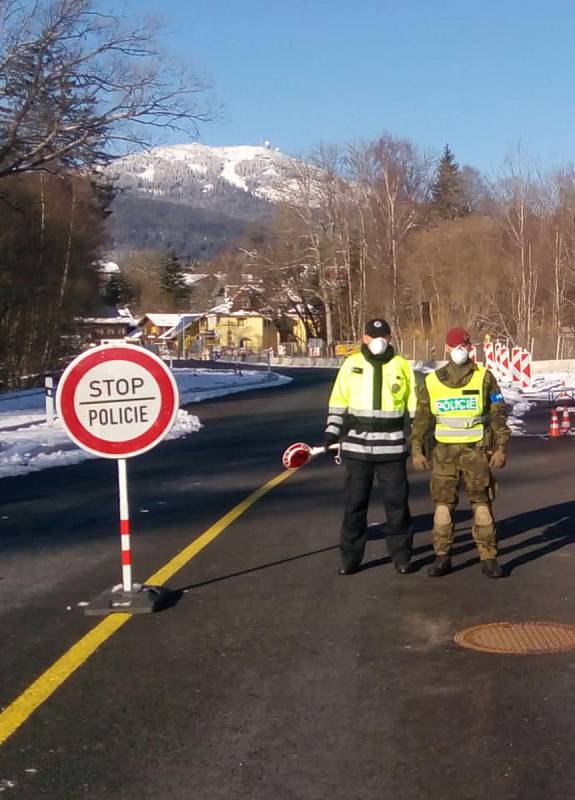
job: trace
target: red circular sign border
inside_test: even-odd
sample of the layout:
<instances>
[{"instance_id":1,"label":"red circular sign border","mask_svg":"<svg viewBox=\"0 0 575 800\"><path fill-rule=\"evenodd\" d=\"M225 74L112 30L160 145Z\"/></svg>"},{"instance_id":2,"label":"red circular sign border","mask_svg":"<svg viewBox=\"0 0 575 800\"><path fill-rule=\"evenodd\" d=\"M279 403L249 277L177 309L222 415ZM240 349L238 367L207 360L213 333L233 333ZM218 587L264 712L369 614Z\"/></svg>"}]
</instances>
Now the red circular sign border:
<instances>
[{"instance_id":1,"label":"red circular sign border","mask_svg":"<svg viewBox=\"0 0 575 800\"><path fill-rule=\"evenodd\" d=\"M58 410L65 428L72 439L84 449L97 455L109 458L125 458L140 454L150 449L161 440L173 422L177 409L177 389L173 377L163 362L156 356L143 349L132 346L106 345L81 355L78 361L72 362L62 376L58 390ZM91 434L81 423L76 413L74 402L75 392L80 381L91 368L107 362L120 360L132 362L146 369L155 379L161 393L161 406L157 417L145 433L126 441L111 442Z\"/></svg>"}]
</instances>

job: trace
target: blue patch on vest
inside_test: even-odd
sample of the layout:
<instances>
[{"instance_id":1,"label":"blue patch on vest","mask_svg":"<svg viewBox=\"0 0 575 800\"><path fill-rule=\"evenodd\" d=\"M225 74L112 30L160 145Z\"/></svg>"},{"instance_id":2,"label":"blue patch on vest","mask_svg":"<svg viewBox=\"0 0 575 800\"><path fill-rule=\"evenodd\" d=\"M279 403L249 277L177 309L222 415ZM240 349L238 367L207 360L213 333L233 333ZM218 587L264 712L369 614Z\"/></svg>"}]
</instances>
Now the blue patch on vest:
<instances>
[{"instance_id":1,"label":"blue patch on vest","mask_svg":"<svg viewBox=\"0 0 575 800\"><path fill-rule=\"evenodd\" d=\"M497 392L499 393L494 393L490 395L490 401L493 403L499 402L503 402L504 398L501 392Z\"/></svg>"}]
</instances>

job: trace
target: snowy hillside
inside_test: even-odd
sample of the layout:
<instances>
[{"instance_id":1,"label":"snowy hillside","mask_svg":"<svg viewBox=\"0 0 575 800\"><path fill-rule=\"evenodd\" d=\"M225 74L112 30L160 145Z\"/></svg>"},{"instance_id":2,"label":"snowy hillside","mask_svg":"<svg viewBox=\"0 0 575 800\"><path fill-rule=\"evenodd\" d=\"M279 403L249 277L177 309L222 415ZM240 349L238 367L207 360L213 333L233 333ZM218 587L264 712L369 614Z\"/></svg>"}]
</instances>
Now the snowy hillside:
<instances>
[{"instance_id":1,"label":"snowy hillside","mask_svg":"<svg viewBox=\"0 0 575 800\"><path fill-rule=\"evenodd\" d=\"M130 189L145 195L175 199L188 204L197 194L210 196L219 191L233 188L270 202L280 201L293 171L293 159L269 147L251 146L213 147L196 143L161 147L122 158L108 168L108 175L121 187Z\"/></svg>"},{"instance_id":2,"label":"snowy hillside","mask_svg":"<svg viewBox=\"0 0 575 800\"><path fill-rule=\"evenodd\" d=\"M110 226L116 250L149 247L163 249L169 245L185 255L196 257L209 257L241 234L248 223L262 219L271 213L273 206L294 191L294 160L270 147L250 146L216 147L194 143L156 148L119 159L107 168L106 175L120 191L114 203Z\"/></svg>"}]
</instances>

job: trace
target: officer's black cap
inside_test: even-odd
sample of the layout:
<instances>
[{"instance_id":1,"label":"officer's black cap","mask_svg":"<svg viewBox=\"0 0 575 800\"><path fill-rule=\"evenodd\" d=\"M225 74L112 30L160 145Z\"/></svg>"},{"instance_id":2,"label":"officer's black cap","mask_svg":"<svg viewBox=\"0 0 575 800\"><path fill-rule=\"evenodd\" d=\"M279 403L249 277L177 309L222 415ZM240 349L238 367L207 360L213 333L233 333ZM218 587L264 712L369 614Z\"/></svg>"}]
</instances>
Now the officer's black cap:
<instances>
[{"instance_id":1,"label":"officer's black cap","mask_svg":"<svg viewBox=\"0 0 575 800\"><path fill-rule=\"evenodd\" d=\"M388 336L392 333L390 327L387 321L382 318L370 319L366 324L365 329L365 334L366 334L373 338L384 337Z\"/></svg>"}]
</instances>

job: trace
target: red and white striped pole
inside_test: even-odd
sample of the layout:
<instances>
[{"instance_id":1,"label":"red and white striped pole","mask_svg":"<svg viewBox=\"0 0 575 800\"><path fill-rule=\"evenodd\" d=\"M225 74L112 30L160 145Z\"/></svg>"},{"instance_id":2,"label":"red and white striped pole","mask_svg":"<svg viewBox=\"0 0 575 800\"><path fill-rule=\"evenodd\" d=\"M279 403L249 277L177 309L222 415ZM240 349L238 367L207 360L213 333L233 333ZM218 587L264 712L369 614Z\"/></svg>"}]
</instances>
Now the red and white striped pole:
<instances>
[{"instance_id":1,"label":"red and white striped pole","mask_svg":"<svg viewBox=\"0 0 575 800\"><path fill-rule=\"evenodd\" d=\"M132 589L132 566L130 535L130 527L126 463L126 459L118 459L118 474L119 496L120 520L121 548L123 593L131 593Z\"/></svg>"}]
</instances>

